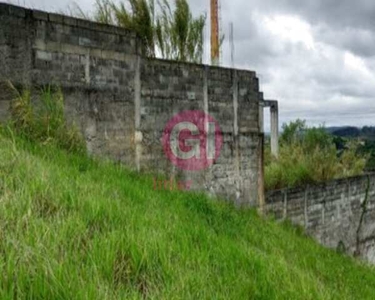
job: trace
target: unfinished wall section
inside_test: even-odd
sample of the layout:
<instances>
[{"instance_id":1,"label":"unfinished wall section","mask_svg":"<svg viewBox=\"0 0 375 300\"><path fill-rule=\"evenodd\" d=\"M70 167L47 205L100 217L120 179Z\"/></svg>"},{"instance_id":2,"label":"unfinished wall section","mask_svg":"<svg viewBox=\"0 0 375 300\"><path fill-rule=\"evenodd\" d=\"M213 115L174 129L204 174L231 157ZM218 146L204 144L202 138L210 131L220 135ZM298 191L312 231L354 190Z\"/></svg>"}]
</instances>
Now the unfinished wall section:
<instances>
[{"instance_id":1,"label":"unfinished wall section","mask_svg":"<svg viewBox=\"0 0 375 300\"><path fill-rule=\"evenodd\" d=\"M375 174L361 176L331 181L317 185L303 188L289 189L268 192L266 198L266 209L267 213L272 214L279 220L289 220L294 224L301 226L321 244L330 248L340 250L352 255L358 256L375 264Z\"/></svg>"},{"instance_id":2,"label":"unfinished wall section","mask_svg":"<svg viewBox=\"0 0 375 300\"><path fill-rule=\"evenodd\" d=\"M143 58L140 54L141 44L134 33L124 29L73 18L4 4L0 4L0 80L2 88L0 98L0 120L6 120L10 98L4 83L9 80L18 87L26 86L37 90L51 84L61 87L65 96L67 117L82 129L90 153L111 158L125 163L134 169L160 172L169 176L191 181L193 189L209 191L213 195L229 198L239 204L255 206L258 202L259 126L259 91L258 80L254 72L204 66ZM224 145L220 156L209 169L198 172L190 172L179 170L171 164L164 154L161 139L165 125L174 115L187 110L200 110L209 114L218 121L223 132Z\"/></svg>"},{"instance_id":3,"label":"unfinished wall section","mask_svg":"<svg viewBox=\"0 0 375 300\"><path fill-rule=\"evenodd\" d=\"M86 138L89 151L94 154L108 156L132 164L133 160L132 134L123 134L134 130L134 87L135 65L137 50L136 38L134 34L123 29L38 11L27 10L18 7L0 4L0 35L1 41L0 78L2 82L9 80L16 86L29 86L37 91L48 85L53 85L61 87L65 96L67 116L81 128ZM9 100L8 93L3 92L1 104L2 117L6 115Z\"/></svg>"},{"instance_id":4,"label":"unfinished wall section","mask_svg":"<svg viewBox=\"0 0 375 300\"><path fill-rule=\"evenodd\" d=\"M142 133L142 139L139 143L139 160L141 169L166 170L172 175L185 181L191 181L194 189L198 189L203 183L205 189L216 195L235 199L237 203L243 204L250 199L257 199L257 194L259 139L258 81L254 72L240 71L222 68L210 68L206 66L180 63L172 63L167 61L142 59L141 72L140 122L138 131ZM164 128L170 118L183 110L200 110L206 112L218 121L223 135L224 143L220 156L213 166L204 171L196 172L183 172L170 164L165 158L162 147L161 140ZM256 200L252 204L256 206Z\"/></svg>"}]
</instances>

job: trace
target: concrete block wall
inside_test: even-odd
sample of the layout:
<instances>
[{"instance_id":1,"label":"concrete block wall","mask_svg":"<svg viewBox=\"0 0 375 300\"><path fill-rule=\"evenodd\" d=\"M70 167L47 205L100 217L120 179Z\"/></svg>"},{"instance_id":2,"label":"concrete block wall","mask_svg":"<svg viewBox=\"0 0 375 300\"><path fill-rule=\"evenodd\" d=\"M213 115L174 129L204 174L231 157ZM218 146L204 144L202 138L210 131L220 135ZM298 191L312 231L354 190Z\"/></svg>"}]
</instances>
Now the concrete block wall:
<instances>
[{"instance_id":1,"label":"concrete block wall","mask_svg":"<svg viewBox=\"0 0 375 300\"><path fill-rule=\"evenodd\" d=\"M160 172L169 176L192 182L192 189L209 191L213 195L225 197L239 204L256 206L258 199L258 169L260 153L259 108L259 84L254 72L204 66L200 65L148 59L141 56L142 44L133 32L120 28L59 15L37 11L0 3L0 120L6 119L10 98L4 83L9 80L18 87L27 86L37 90L46 85L60 86L64 94L68 119L79 126L87 142L88 149L92 154L109 157L136 169ZM224 143L222 154L211 168L200 172L181 171L172 165L165 156L162 148L161 139L165 124L176 114L186 110L200 110L210 114L218 121L223 132Z\"/></svg>"},{"instance_id":2,"label":"concrete block wall","mask_svg":"<svg viewBox=\"0 0 375 300\"><path fill-rule=\"evenodd\" d=\"M375 173L356 177L330 181L313 186L291 189L287 189L275 191L269 191L266 196L266 212L273 215L279 220L289 220L294 224L301 226L321 244L330 248L335 249L345 250L348 254L358 256L375 264Z\"/></svg>"},{"instance_id":3,"label":"concrete block wall","mask_svg":"<svg viewBox=\"0 0 375 300\"><path fill-rule=\"evenodd\" d=\"M252 198L252 205L256 205L258 196L258 156L260 151L259 144L259 113L258 104L259 84L254 72L243 71L180 63L172 63L168 61L142 59L141 67L141 96L140 127L136 129L143 133L143 139L139 144L140 153L139 157L140 169L167 170L171 175L192 183L192 188L197 189L204 183L204 188L217 196L228 197L235 200L239 204L244 204ZM223 136L224 144L219 158L211 168L200 172L182 172L171 165L164 157L161 141L164 128L170 118L183 110L200 110L209 114L219 123Z\"/></svg>"},{"instance_id":4,"label":"concrete block wall","mask_svg":"<svg viewBox=\"0 0 375 300\"><path fill-rule=\"evenodd\" d=\"M9 92L4 86L4 81L9 80L16 86L28 86L34 88L37 92L42 87L48 85L55 85L61 87L65 97L67 116L71 122L75 122L81 129L87 141L87 146L90 152L96 155L104 155L124 162L132 166L134 161L134 139L132 135L123 132L134 132L134 91L135 63L138 52L136 35L132 32L119 28L64 16L32 10L25 9L5 4L0 4L0 49L2 53L0 61L0 79L3 89L0 98L1 117L5 118L9 107Z\"/></svg>"}]
</instances>

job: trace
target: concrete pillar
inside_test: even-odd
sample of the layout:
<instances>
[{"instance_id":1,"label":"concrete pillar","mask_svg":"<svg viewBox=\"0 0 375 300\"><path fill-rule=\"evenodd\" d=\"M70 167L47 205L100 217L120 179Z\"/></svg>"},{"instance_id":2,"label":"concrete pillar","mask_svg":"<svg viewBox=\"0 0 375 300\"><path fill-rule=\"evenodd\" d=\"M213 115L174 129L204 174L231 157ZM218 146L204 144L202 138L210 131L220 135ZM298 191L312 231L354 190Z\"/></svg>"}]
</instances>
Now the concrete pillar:
<instances>
[{"instance_id":1,"label":"concrete pillar","mask_svg":"<svg viewBox=\"0 0 375 300\"><path fill-rule=\"evenodd\" d=\"M270 108L271 118L271 153L276 157L278 157L279 153L279 121L278 110L278 106L277 102L273 102Z\"/></svg>"},{"instance_id":2,"label":"concrete pillar","mask_svg":"<svg viewBox=\"0 0 375 300\"><path fill-rule=\"evenodd\" d=\"M232 88L233 96L233 126L234 148L234 156L235 172L236 194L236 204L241 206L244 205L249 205L250 199L245 198L247 194L243 189L243 183L242 185L243 180L241 177L240 157L239 134L239 123L238 119L239 115L238 113L239 107L239 81L238 77L237 70L233 70L233 84ZM241 192L243 193L241 196Z\"/></svg>"},{"instance_id":3,"label":"concrete pillar","mask_svg":"<svg viewBox=\"0 0 375 300\"><path fill-rule=\"evenodd\" d=\"M261 101L259 103L259 131L260 133L264 133L264 103L265 102Z\"/></svg>"},{"instance_id":4,"label":"concrete pillar","mask_svg":"<svg viewBox=\"0 0 375 300\"><path fill-rule=\"evenodd\" d=\"M258 164L259 171L258 176L258 211L260 215L264 215L265 211L265 193L264 172L264 133L260 133L259 136L258 155L259 159Z\"/></svg>"},{"instance_id":5,"label":"concrete pillar","mask_svg":"<svg viewBox=\"0 0 375 300\"><path fill-rule=\"evenodd\" d=\"M135 143L135 166L137 171L141 170L142 143L143 137L142 131L140 131L141 119L141 69L140 71L141 65L141 56L137 55L136 58L135 66L134 89L134 97L135 117L134 115L135 123L134 141Z\"/></svg>"},{"instance_id":6,"label":"concrete pillar","mask_svg":"<svg viewBox=\"0 0 375 300\"><path fill-rule=\"evenodd\" d=\"M258 211L260 215L264 215L265 205L265 197L264 174L264 110L265 104L263 100L263 94L261 94L261 98L259 101L259 136L258 155L259 159L258 166L259 173L258 174Z\"/></svg>"}]
</instances>

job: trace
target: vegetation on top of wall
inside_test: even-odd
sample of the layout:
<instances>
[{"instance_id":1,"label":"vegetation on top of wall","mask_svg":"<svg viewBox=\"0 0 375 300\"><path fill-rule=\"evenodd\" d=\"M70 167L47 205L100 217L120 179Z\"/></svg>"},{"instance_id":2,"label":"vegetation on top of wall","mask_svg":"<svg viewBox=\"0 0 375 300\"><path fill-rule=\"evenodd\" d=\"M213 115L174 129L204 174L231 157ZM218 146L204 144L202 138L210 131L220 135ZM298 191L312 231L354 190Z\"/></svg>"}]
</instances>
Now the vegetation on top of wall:
<instances>
[{"instance_id":1,"label":"vegetation on top of wall","mask_svg":"<svg viewBox=\"0 0 375 300\"><path fill-rule=\"evenodd\" d=\"M204 29L206 21L206 15L193 16L188 3L186 0L175 0L172 4L167 0L159 0L155 6L155 0L125 0L125 2L117 2L109 0L96 0L95 11L92 17L86 13L77 5L75 10L71 10L71 14L102 23L114 25L126 28L135 31L142 40L144 47L144 55L151 57L161 56L161 58L198 63L202 63L203 57L204 35Z\"/></svg>"},{"instance_id":2,"label":"vegetation on top of wall","mask_svg":"<svg viewBox=\"0 0 375 300\"><path fill-rule=\"evenodd\" d=\"M323 127L315 128L308 128L305 121L298 120L289 124L283 124L283 131L280 138L280 149L279 158L272 157L269 149L266 150L265 169L265 185L268 190L289 187L301 186L329 180L363 174L369 157L359 151L360 144L357 140L352 140L344 144L341 150L338 148L336 139Z\"/></svg>"},{"instance_id":3,"label":"vegetation on top of wall","mask_svg":"<svg viewBox=\"0 0 375 300\"><path fill-rule=\"evenodd\" d=\"M20 92L9 82L9 86L15 95L11 103L11 118L7 125L9 127L18 134L29 140L39 142L43 144L54 144L71 152L76 152L82 154L86 153L85 143L77 127L73 124L68 124L65 117L64 106L64 100L63 95L60 89L54 89L51 87L46 87L40 90L40 92L33 95L29 89L25 89Z\"/></svg>"},{"instance_id":4,"label":"vegetation on top of wall","mask_svg":"<svg viewBox=\"0 0 375 300\"><path fill-rule=\"evenodd\" d=\"M360 153L361 153L364 155L369 155L369 157L370 157L366 166L366 171L371 172L375 172L375 141L373 140L365 139L362 143L359 149Z\"/></svg>"}]
</instances>

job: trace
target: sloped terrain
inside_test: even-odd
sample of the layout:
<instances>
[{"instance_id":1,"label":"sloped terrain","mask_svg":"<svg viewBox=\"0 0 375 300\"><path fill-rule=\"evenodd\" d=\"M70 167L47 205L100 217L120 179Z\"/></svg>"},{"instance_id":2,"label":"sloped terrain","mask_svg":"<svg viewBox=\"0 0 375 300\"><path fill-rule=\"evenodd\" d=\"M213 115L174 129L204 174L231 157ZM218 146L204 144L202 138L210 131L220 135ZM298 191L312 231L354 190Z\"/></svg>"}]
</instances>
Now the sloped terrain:
<instances>
[{"instance_id":1,"label":"sloped terrain","mask_svg":"<svg viewBox=\"0 0 375 300\"><path fill-rule=\"evenodd\" d=\"M51 146L34 144L0 135L0 299L249 299L375 299L375 271L370 267L334 252L323 248L304 235L301 230L258 217L254 211L240 211L227 204L208 200L204 195L166 191L155 191L152 176L133 173L110 162L94 161L85 157L67 153Z\"/></svg>"}]
</instances>

